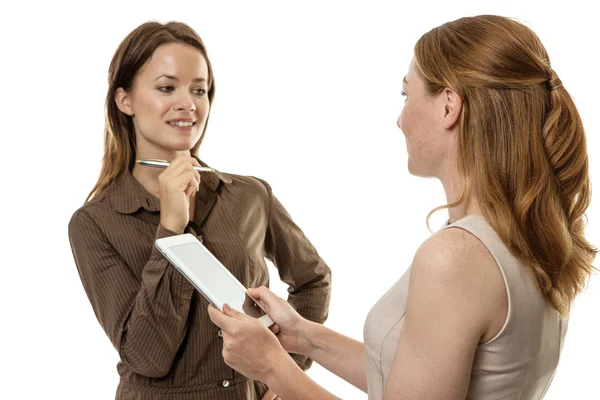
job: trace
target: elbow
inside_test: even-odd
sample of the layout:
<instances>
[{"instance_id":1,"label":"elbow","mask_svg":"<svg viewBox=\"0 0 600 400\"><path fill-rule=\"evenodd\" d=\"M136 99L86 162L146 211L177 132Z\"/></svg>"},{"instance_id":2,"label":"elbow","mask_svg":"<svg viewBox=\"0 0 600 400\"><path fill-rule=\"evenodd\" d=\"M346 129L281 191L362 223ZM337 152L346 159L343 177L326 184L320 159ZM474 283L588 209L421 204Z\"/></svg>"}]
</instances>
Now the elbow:
<instances>
[{"instance_id":1,"label":"elbow","mask_svg":"<svg viewBox=\"0 0 600 400\"><path fill-rule=\"evenodd\" d=\"M170 369L164 369L160 370L158 369L152 369L154 370L149 370L143 375L150 378L162 378L166 376L169 373Z\"/></svg>"},{"instance_id":2,"label":"elbow","mask_svg":"<svg viewBox=\"0 0 600 400\"><path fill-rule=\"evenodd\" d=\"M137 374L143 376L150 378L162 378L169 374L172 365L164 363L157 363L153 360L147 358L145 359L139 359L134 362L127 358L122 356L121 360L126 367Z\"/></svg>"},{"instance_id":3,"label":"elbow","mask_svg":"<svg viewBox=\"0 0 600 400\"><path fill-rule=\"evenodd\" d=\"M150 378L162 378L168 375L172 368L174 357L170 357L156 348L141 348L138 346L132 345L131 341L125 341L121 347L119 353L121 361L125 366L136 374Z\"/></svg>"},{"instance_id":4,"label":"elbow","mask_svg":"<svg viewBox=\"0 0 600 400\"><path fill-rule=\"evenodd\" d=\"M290 293L295 293L309 291L318 291L330 293L331 289L331 271L328 267L321 271L310 280L302 283L302 284L290 291Z\"/></svg>"}]
</instances>

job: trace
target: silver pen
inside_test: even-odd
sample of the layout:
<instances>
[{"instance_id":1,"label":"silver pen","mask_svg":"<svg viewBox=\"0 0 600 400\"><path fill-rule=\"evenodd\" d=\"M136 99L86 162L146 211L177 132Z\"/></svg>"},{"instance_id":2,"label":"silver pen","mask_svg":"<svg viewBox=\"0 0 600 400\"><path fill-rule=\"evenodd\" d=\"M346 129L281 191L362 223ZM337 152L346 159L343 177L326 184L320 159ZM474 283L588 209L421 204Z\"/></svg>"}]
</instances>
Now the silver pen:
<instances>
[{"instance_id":1,"label":"silver pen","mask_svg":"<svg viewBox=\"0 0 600 400\"><path fill-rule=\"evenodd\" d=\"M170 164L170 163L164 160L150 159L139 159L135 162L141 165L152 167L163 168L167 168ZM216 172L216 170L210 167L194 166L195 169L200 172Z\"/></svg>"}]
</instances>

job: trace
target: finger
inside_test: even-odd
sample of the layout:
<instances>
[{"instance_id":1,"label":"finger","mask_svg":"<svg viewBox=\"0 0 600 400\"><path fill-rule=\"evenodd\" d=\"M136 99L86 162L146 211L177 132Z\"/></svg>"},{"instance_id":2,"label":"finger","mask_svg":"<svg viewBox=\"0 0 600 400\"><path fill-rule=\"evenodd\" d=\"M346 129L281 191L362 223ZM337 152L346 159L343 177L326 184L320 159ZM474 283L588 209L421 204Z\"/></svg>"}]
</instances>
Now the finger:
<instances>
[{"instance_id":1,"label":"finger","mask_svg":"<svg viewBox=\"0 0 600 400\"><path fill-rule=\"evenodd\" d=\"M195 192L199 190L199 182L200 182L199 178L197 171L188 171L184 177L181 178L185 181L188 180L187 185L184 191L187 196L189 196Z\"/></svg>"},{"instance_id":2,"label":"finger","mask_svg":"<svg viewBox=\"0 0 600 400\"><path fill-rule=\"evenodd\" d=\"M268 328L276 335L280 332L281 329L280 328L278 324L275 323Z\"/></svg>"},{"instance_id":3,"label":"finger","mask_svg":"<svg viewBox=\"0 0 600 400\"><path fill-rule=\"evenodd\" d=\"M174 170L181 167L181 165L183 165L187 162L189 157L185 156L178 156L169 162L169 166L166 168L169 169Z\"/></svg>"},{"instance_id":4,"label":"finger","mask_svg":"<svg viewBox=\"0 0 600 400\"><path fill-rule=\"evenodd\" d=\"M191 168L192 173L193 173L195 178L197 182L197 184L198 186L201 180L201 176L199 172L194 167L195 164L192 164L190 168Z\"/></svg>"},{"instance_id":5,"label":"finger","mask_svg":"<svg viewBox=\"0 0 600 400\"><path fill-rule=\"evenodd\" d=\"M198 165L197 161L191 157L177 157L172 161L167 169L173 171L175 175L180 174L188 170L190 171L197 172L193 166Z\"/></svg>"},{"instance_id":6,"label":"finger","mask_svg":"<svg viewBox=\"0 0 600 400\"><path fill-rule=\"evenodd\" d=\"M264 286L260 286L262 287L256 288L248 289L248 294L256 300L261 302L261 303L265 308L268 314L272 307L276 305L278 301L283 300L280 298Z\"/></svg>"},{"instance_id":7,"label":"finger","mask_svg":"<svg viewBox=\"0 0 600 400\"><path fill-rule=\"evenodd\" d=\"M269 388L262 398L262 400L275 400L277 397L277 395L271 390Z\"/></svg>"},{"instance_id":8,"label":"finger","mask_svg":"<svg viewBox=\"0 0 600 400\"><path fill-rule=\"evenodd\" d=\"M234 318L240 320L244 319L244 317L248 317L246 315L236 310L231 308L228 304L224 304L223 309L223 313L228 316L232 318Z\"/></svg>"},{"instance_id":9,"label":"finger","mask_svg":"<svg viewBox=\"0 0 600 400\"><path fill-rule=\"evenodd\" d=\"M175 160L171 162L169 166L165 169L163 173L160 174L159 178L162 176L163 179L170 182L179 177L188 169L191 169L190 164L181 160L180 158L176 158Z\"/></svg>"},{"instance_id":10,"label":"finger","mask_svg":"<svg viewBox=\"0 0 600 400\"><path fill-rule=\"evenodd\" d=\"M185 164L185 169L181 171L181 175L183 175L183 177L187 179L188 177L188 173L192 173L191 174L192 179L190 179L190 183L194 183L196 187L199 187L199 185L201 181L201 177L200 173L196 170L192 164Z\"/></svg>"},{"instance_id":11,"label":"finger","mask_svg":"<svg viewBox=\"0 0 600 400\"><path fill-rule=\"evenodd\" d=\"M231 320L232 318L228 316L210 304L209 303L208 310L209 317L212 322L224 331L228 331L231 327Z\"/></svg>"}]
</instances>

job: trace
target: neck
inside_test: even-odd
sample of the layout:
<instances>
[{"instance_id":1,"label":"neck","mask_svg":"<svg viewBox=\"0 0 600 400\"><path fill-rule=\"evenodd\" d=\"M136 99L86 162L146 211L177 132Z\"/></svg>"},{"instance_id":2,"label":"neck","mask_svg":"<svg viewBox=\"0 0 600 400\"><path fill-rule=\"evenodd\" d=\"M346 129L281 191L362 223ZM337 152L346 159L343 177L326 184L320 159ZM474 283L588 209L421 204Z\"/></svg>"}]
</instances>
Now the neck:
<instances>
[{"instance_id":1,"label":"neck","mask_svg":"<svg viewBox=\"0 0 600 400\"><path fill-rule=\"evenodd\" d=\"M467 196L461 203L453 207L448 208L448 219L449 223L453 223L463 218L468 215L477 214L482 214L477 201L473 196ZM442 180L442 182L446 196L447 204L451 204L459 200L462 193L462 182L458 179L449 179L445 180Z\"/></svg>"},{"instance_id":2,"label":"neck","mask_svg":"<svg viewBox=\"0 0 600 400\"><path fill-rule=\"evenodd\" d=\"M159 197L159 186L158 177L165 169L143 166L136 164L132 171L132 175L148 192L157 197Z\"/></svg>"}]
</instances>

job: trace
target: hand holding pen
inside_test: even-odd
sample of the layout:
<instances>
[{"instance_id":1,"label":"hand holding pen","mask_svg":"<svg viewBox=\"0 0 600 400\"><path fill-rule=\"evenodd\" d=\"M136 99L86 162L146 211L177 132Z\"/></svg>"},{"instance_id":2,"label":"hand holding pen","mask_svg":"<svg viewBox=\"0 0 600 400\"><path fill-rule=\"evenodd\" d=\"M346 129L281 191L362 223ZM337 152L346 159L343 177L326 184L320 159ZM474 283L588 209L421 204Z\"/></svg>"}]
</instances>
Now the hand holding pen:
<instances>
[{"instance_id":1,"label":"hand holding pen","mask_svg":"<svg viewBox=\"0 0 600 400\"><path fill-rule=\"evenodd\" d=\"M160 168L167 168L170 164L167 160L149 159L138 159L135 163L146 166ZM233 181L229 177L223 174L217 170L213 168L200 166L201 165L195 165L194 168L199 172L207 172L216 174L219 179L226 183L230 183Z\"/></svg>"},{"instance_id":2,"label":"hand holding pen","mask_svg":"<svg viewBox=\"0 0 600 400\"><path fill-rule=\"evenodd\" d=\"M190 197L199 190L201 179L200 172L210 172L214 169L200 166L196 158L188 156L180 156L169 162L162 160L136 160L137 164L166 169L158 177L160 201L160 224L165 228L177 233L183 233L185 228L189 222L190 216Z\"/></svg>"}]
</instances>

